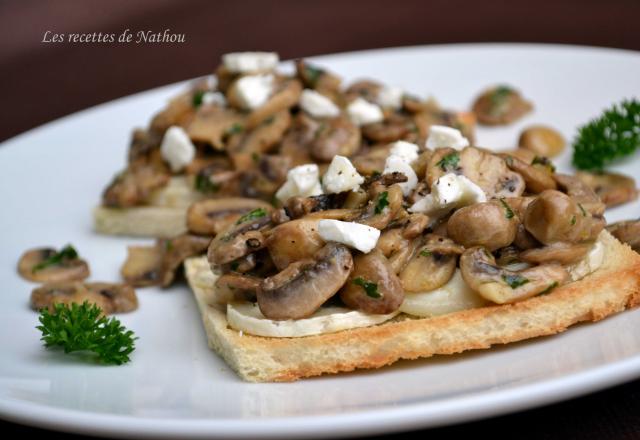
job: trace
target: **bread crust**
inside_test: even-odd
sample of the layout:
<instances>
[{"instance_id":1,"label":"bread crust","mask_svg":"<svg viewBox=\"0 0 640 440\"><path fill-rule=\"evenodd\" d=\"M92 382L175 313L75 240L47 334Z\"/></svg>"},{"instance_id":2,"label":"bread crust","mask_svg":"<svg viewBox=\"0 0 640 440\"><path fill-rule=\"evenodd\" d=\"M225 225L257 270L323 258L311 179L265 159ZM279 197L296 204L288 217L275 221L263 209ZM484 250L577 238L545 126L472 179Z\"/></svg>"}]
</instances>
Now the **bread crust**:
<instances>
[{"instance_id":1,"label":"bread crust","mask_svg":"<svg viewBox=\"0 0 640 440\"><path fill-rule=\"evenodd\" d=\"M512 304L488 306L430 318L415 319L406 315L376 326L343 331L331 334L293 338L268 338L243 334L228 327L224 308L210 302L215 277L211 272L205 257L191 258L185 264L186 275L200 309L210 348L219 353L241 378L253 382L293 381L301 378L330 373L345 372L360 368L379 368L402 359L413 359L441 354L451 354L474 349L485 349L497 344L503 344L562 332L572 325L584 321L597 321L618 312L640 305L640 255L618 241L605 231L601 237L605 246L604 263L597 271L580 280L555 289L550 293Z\"/></svg>"},{"instance_id":2,"label":"bread crust","mask_svg":"<svg viewBox=\"0 0 640 440\"><path fill-rule=\"evenodd\" d=\"M145 206L129 208L113 208L98 206L93 210L94 224L94 230L99 233L111 235L118 235L144 237L171 238L187 232L186 217L187 208L182 208L151 206Z\"/></svg>"}]
</instances>

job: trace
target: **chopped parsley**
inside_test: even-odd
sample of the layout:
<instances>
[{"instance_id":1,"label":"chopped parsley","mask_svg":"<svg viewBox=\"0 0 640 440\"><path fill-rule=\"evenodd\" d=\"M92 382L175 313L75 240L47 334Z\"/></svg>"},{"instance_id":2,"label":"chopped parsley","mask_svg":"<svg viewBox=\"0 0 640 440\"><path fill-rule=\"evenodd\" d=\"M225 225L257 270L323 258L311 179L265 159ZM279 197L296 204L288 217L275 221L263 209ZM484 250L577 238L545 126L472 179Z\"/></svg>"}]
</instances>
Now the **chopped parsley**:
<instances>
[{"instance_id":1,"label":"chopped parsley","mask_svg":"<svg viewBox=\"0 0 640 440\"><path fill-rule=\"evenodd\" d=\"M570 223L572 226L575 225L577 220L575 215L574 214L571 218Z\"/></svg>"},{"instance_id":2,"label":"chopped parsley","mask_svg":"<svg viewBox=\"0 0 640 440\"><path fill-rule=\"evenodd\" d=\"M252 159L255 163L259 163L260 161L260 154L256 152L253 152L251 155Z\"/></svg>"},{"instance_id":3,"label":"chopped parsley","mask_svg":"<svg viewBox=\"0 0 640 440\"><path fill-rule=\"evenodd\" d=\"M509 205L505 202L504 198L500 198L499 200L505 210L505 217L508 219L512 219L515 215L513 211Z\"/></svg>"},{"instance_id":4,"label":"chopped parsley","mask_svg":"<svg viewBox=\"0 0 640 440\"><path fill-rule=\"evenodd\" d=\"M321 69L308 64L304 64L304 72L311 86L314 87L316 86L320 78L324 74L324 70Z\"/></svg>"},{"instance_id":5,"label":"chopped parsley","mask_svg":"<svg viewBox=\"0 0 640 440\"><path fill-rule=\"evenodd\" d=\"M192 98L192 103L193 107L198 107L202 105L203 101L203 97L205 93L205 91L199 90L194 93L194 94Z\"/></svg>"},{"instance_id":6,"label":"chopped parsley","mask_svg":"<svg viewBox=\"0 0 640 440\"><path fill-rule=\"evenodd\" d=\"M239 266L239 262L238 261L234 261L230 263L230 266L231 270L235 271L237 270Z\"/></svg>"},{"instance_id":7,"label":"chopped parsley","mask_svg":"<svg viewBox=\"0 0 640 440\"><path fill-rule=\"evenodd\" d=\"M579 203L577 204L579 208L580 209L583 216L585 217L587 216L587 212L586 211L582 205L582 204Z\"/></svg>"},{"instance_id":8,"label":"chopped parsley","mask_svg":"<svg viewBox=\"0 0 640 440\"><path fill-rule=\"evenodd\" d=\"M559 285L557 281L555 281L549 285L546 289L541 292L540 291L540 295L544 295L549 293L555 288Z\"/></svg>"},{"instance_id":9,"label":"chopped parsley","mask_svg":"<svg viewBox=\"0 0 640 440\"><path fill-rule=\"evenodd\" d=\"M33 267L32 272L34 273L45 268L50 266L62 264L64 262L78 258L78 254L74 247L70 245L67 245L59 251L55 252L43 261Z\"/></svg>"},{"instance_id":10,"label":"chopped parsley","mask_svg":"<svg viewBox=\"0 0 640 440\"><path fill-rule=\"evenodd\" d=\"M425 257L429 257L433 255L433 253L432 251L428 249L424 249L418 254L421 256Z\"/></svg>"},{"instance_id":11,"label":"chopped parsley","mask_svg":"<svg viewBox=\"0 0 640 440\"><path fill-rule=\"evenodd\" d=\"M203 193L212 193L216 192L220 189L220 185L215 183L210 180L209 176L202 174L197 174L195 178L195 189Z\"/></svg>"},{"instance_id":12,"label":"chopped parsley","mask_svg":"<svg viewBox=\"0 0 640 440\"><path fill-rule=\"evenodd\" d=\"M382 213L385 208L389 205L388 198L388 193L389 192L385 191L378 195L377 202L376 200L375 211L374 209L375 214L379 214Z\"/></svg>"},{"instance_id":13,"label":"chopped parsley","mask_svg":"<svg viewBox=\"0 0 640 440\"><path fill-rule=\"evenodd\" d=\"M438 162L435 164L438 166L444 171L451 171L457 168L460 158L459 154L456 151L455 153L451 153L445 156Z\"/></svg>"},{"instance_id":14,"label":"chopped parsley","mask_svg":"<svg viewBox=\"0 0 640 440\"><path fill-rule=\"evenodd\" d=\"M267 214L266 210L263 208L257 208L242 216L235 224L239 224L252 220L266 216Z\"/></svg>"},{"instance_id":15,"label":"chopped parsley","mask_svg":"<svg viewBox=\"0 0 640 440\"><path fill-rule=\"evenodd\" d=\"M497 87L491 94L490 98L491 106L490 113L496 115L501 114L505 112L505 105L507 98L514 92L510 87L502 85Z\"/></svg>"},{"instance_id":16,"label":"chopped parsley","mask_svg":"<svg viewBox=\"0 0 640 440\"><path fill-rule=\"evenodd\" d=\"M360 286L364 289L366 295L372 298L378 299L382 297L382 294L378 292L378 287L377 283L370 282L361 277L357 277L353 280L353 284Z\"/></svg>"},{"instance_id":17,"label":"chopped parsley","mask_svg":"<svg viewBox=\"0 0 640 440\"><path fill-rule=\"evenodd\" d=\"M173 250L173 246L172 239L171 241L170 239L165 242L165 249L167 252L171 252Z\"/></svg>"},{"instance_id":18,"label":"chopped parsley","mask_svg":"<svg viewBox=\"0 0 640 440\"><path fill-rule=\"evenodd\" d=\"M509 274L507 275L502 275L502 279L513 289L515 289L531 281L525 277L522 276L517 274Z\"/></svg>"},{"instance_id":19,"label":"chopped parsley","mask_svg":"<svg viewBox=\"0 0 640 440\"><path fill-rule=\"evenodd\" d=\"M225 131L228 136L236 134L243 132L244 128L242 124L238 123L235 123Z\"/></svg>"},{"instance_id":20,"label":"chopped parsley","mask_svg":"<svg viewBox=\"0 0 640 440\"><path fill-rule=\"evenodd\" d=\"M532 165L537 164L542 165L549 168L551 172L555 172L556 170L555 166L553 164L548 158L541 156L535 156L532 162Z\"/></svg>"}]
</instances>

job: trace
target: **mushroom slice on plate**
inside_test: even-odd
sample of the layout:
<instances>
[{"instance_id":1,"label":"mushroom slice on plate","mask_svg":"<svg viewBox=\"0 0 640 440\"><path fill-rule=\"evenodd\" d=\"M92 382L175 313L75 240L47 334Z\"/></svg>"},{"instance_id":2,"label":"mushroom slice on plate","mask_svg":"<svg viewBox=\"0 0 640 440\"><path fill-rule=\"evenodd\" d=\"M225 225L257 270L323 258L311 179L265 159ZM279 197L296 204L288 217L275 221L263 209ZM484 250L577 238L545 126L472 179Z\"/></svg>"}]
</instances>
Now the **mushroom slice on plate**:
<instances>
[{"instance_id":1,"label":"mushroom slice on plate","mask_svg":"<svg viewBox=\"0 0 640 440\"><path fill-rule=\"evenodd\" d=\"M606 229L615 237L622 242L628 244L631 248L637 252L640 252L640 219L638 220L633 220L623 221L607 225Z\"/></svg>"},{"instance_id":2,"label":"mushroom slice on plate","mask_svg":"<svg viewBox=\"0 0 640 440\"><path fill-rule=\"evenodd\" d=\"M560 188L585 210L592 215L599 217L603 215L606 206L592 188L577 177L558 173L553 176Z\"/></svg>"},{"instance_id":3,"label":"mushroom slice on plate","mask_svg":"<svg viewBox=\"0 0 640 440\"><path fill-rule=\"evenodd\" d=\"M90 283L85 283L86 288L91 292L96 293L106 298L111 302L112 308L112 313L129 312L138 309L138 301L135 290L130 286L126 284L122 284L98 282L92 282Z\"/></svg>"},{"instance_id":4,"label":"mushroom slice on plate","mask_svg":"<svg viewBox=\"0 0 640 440\"><path fill-rule=\"evenodd\" d=\"M638 196L638 191L636 187L635 180L631 177L616 173L592 173L580 171L576 173L575 177L590 187L607 207L619 205L635 200Z\"/></svg>"},{"instance_id":5,"label":"mushroom slice on plate","mask_svg":"<svg viewBox=\"0 0 640 440\"><path fill-rule=\"evenodd\" d=\"M220 198L216 199L207 199L196 202L191 205L187 212L187 226L190 232L201 235L208 235L213 236L224 230L237 221L245 214L255 209L262 208L269 212L272 210L271 205L261 200L245 198Z\"/></svg>"},{"instance_id":6,"label":"mushroom slice on plate","mask_svg":"<svg viewBox=\"0 0 640 440\"><path fill-rule=\"evenodd\" d=\"M58 251L52 248L37 248L26 251L21 257L18 263L18 272L24 278L31 281L42 282L78 281L86 278L90 275L89 267L86 261L79 258L76 250L71 246L67 246Z\"/></svg>"},{"instance_id":7,"label":"mushroom slice on plate","mask_svg":"<svg viewBox=\"0 0 640 440\"><path fill-rule=\"evenodd\" d=\"M476 116L479 123L486 125L507 125L519 119L532 110L533 106L530 102L526 101L519 92L508 86L501 85L485 91L477 98L473 105L472 109Z\"/></svg>"},{"instance_id":8,"label":"mushroom slice on plate","mask_svg":"<svg viewBox=\"0 0 640 440\"><path fill-rule=\"evenodd\" d=\"M242 300L247 301L256 301L256 292L262 280L262 279L254 276L235 273L228 273L220 276L215 283L216 289L214 290L215 294L213 299L216 303L225 304L234 301Z\"/></svg>"},{"instance_id":9,"label":"mushroom slice on plate","mask_svg":"<svg viewBox=\"0 0 640 440\"><path fill-rule=\"evenodd\" d=\"M431 234L426 237L426 243L417 250L414 255L399 275L404 290L410 292L424 292L432 290L442 286L448 282L454 274L456 268L457 256L465 249L448 238L442 237L435 234Z\"/></svg>"},{"instance_id":10,"label":"mushroom slice on plate","mask_svg":"<svg viewBox=\"0 0 640 440\"><path fill-rule=\"evenodd\" d=\"M501 155L510 169L520 174L523 178L525 182L527 191L531 193L536 194L548 189L556 189L557 185L552 176L552 173L546 168L536 167L527 163L515 156L507 153L501 154Z\"/></svg>"},{"instance_id":11,"label":"mushroom slice on plate","mask_svg":"<svg viewBox=\"0 0 640 440\"><path fill-rule=\"evenodd\" d=\"M138 287L157 285L161 283L162 260L163 252L157 244L156 246L131 246L127 247L127 257L121 269L121 275L127 284Z\"/></svg>"},{"instance_id":12,"label":"mushroom slice on plate","mask_svg":"<svg viewBox=\"0 0 640 440\"><path fill-rule=\"evenodd\" d=\"M53 312L54 308L54 304L67 304L76 303L80 304L86 301L97 306L106 314L121 312L128 312L136 309L138 305L137 297L133 288L126 285L102 283L63 282L61 283L49 283L37 288L32 291L31 298L31 305L33 309L38 310L46 308Z\"/></svg>"},{"instance_id":13,"label":"mushroom slice on plate","mask_svg":"<svg viewBox=\"0 0 640 440\"><path fill-rule=\"evenodd\" d=\"M563 284L569 280L569 274L564 267L556 263L545 264L518 271L509 270L497 265L494 256L485 248L478 246L465 250L460 259L460 265L461 273L466 283L475 291L485 298L495 303L501 304L510 303L526 299L539 294L547 292L555 287Z\"/></svg>"},{"instance_id":14,"label":"mushroom slice on plate","mask_svg":"<svg viewBox=\"0 0 640 440\"><path fill-rule=\"evenodd\" d=\"M319 218L304 218L290 221L277 226L270 231L266 244L270 256L278 270L283 270L296 261L310 259L326 244L319 234L318 229Z\"/></svg>"},{"instance_id":15,"label":"mushroom slice on plate","mask_svg":"<svg viewBox=\"0 0 640 440\"><path fill-rule=\"evenodd\" d=\"M369 189L370 201L352 221L382 230L386 228L389 224L396 216L402 207L403 195L401 187L397 184L386 187L379 182L375 182Z\"/></svg>"},{"instance_id":16,"label":"mushroom slice on plate","mask_svg":"<svg viewBox=\"0 0 640 440\"><path fill-rule=\"evenodd\" d=\"M208 259L212 267L229 263L253 252L260 250L266 246L266 239L260 230L271 224L271 219L266 210L259 208L254 210L242 217L235 223L220 233L213 239L209 245L207 253Z\"/></svg>"},{"instance_id":17,"label":"mushroom slice on plate","mask_svg":"<svg viewBox=\"0 0 640 440\"><path fill-rule=\"evenodd\" d=\"M343 245L328 242L312 259L303 260L290 264L287 268L273 276L267 278L262 281L257 291L258 306L266 318L279 320L304 318L312 314L327 300L331 297L343 286L353 267L353 261L350 251Z\"/></svg>"}]
</instances>

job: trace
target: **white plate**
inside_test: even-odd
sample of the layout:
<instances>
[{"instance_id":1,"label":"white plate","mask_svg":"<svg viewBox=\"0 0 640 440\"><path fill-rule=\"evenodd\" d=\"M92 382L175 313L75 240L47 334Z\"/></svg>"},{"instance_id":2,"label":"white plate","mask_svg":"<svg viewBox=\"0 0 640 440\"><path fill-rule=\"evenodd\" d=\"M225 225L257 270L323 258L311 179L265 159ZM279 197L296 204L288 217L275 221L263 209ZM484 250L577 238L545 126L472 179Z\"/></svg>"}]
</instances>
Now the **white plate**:
<instances>
[{"instance_id":1,"label":"white plate","mask_svg":"<svg viewBox=\"0 0 640 440\"><path fill-rule=\"evenodd\" d=\"M72 242L90 262L95 280L117 280L126 245L137 241L92 234L90 213L106 183L123 165L131 128L143 125L182 85L173 85L105 104L38 128L4 143L0 149L1 242L0 265L0 415L7 419L45 427L102 435L162 437L287 437L364 435L455 423L529 408L597 390L640 376L640 310L626 312L597 323L576 326L563 334L456 356L441 356L426 360L401 362L389 368L312 379L288 384L250 384L241 382L213 352L209 351L194 300L185 285L162 292L156 289L139 289L141 309L120 319L140 337L131 363L118 367L89 366L70 357L43 349L36 328L36 314L28 309L28 297L33 285L20 279L14 270L18 256L27 248L48 244L58 246ZM318 62L350 80L367 75L425 96L432 93L447 107L466 109L475 95L486 86L500 82L515 85L535 102L535 112L509 128L478 130L479 144L494 147L513 146L522 127L532 123L550 123L571 139L577 127L614 102L637 95L640 90L640 55L634 52L561 46L523 45L456 45L380 50L316 58ZM610 222L639 215L639 202L608 212ZM615 168L640 177L640 156ZM569 166L569 151L560 161L562 170Z\"/></svg>"}]
</instances>

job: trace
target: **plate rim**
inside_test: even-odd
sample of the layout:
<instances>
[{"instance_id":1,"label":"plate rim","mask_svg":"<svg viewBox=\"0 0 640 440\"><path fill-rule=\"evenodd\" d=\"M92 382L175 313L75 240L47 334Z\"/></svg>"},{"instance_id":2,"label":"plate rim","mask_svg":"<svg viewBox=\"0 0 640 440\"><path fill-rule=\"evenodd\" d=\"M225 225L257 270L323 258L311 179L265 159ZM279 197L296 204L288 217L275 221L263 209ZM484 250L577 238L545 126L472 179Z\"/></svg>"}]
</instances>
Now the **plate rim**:
<instances>
[{"instance_id":1,"label":"plate rim","mask_svg":"<svg viewBox=\"0 0 640 440\"><path fill-rule=\"evenodd\" d=\"M0 419L41 428L83 434L123 438L134 434L141 438L296 438L317 435L317 429L323 429L326 437L371 435L436 427L477 420L535 408L581 396L626 382L640 377L640 352L622 360L554 378L498 391L485 391L447 398L436 402L421 402L405 404L398 408L369 409L341 414L326 414L307 416L282 416L248 421L242 418L228 419L197 418L187 419L142 417L82 411L11 399L0 398ZM617 54L640 57L640 51L587 45L542 43L492 42L488 43L463 43L401 46L315 55L307 58L321 61L326 58L338 59L344 57L379 55L387 52L418 51L477 50L487 49L504 50L523 49L579 51L600 54ZM52 129L72 118L85 116L111 105L123 104L150 94L163 93L194 80L188 79L141 91L98 104L58 118L1 141L0 146L10 147L14 142L46 129Z\"/></svg>"}]
</instances>

